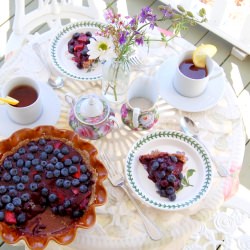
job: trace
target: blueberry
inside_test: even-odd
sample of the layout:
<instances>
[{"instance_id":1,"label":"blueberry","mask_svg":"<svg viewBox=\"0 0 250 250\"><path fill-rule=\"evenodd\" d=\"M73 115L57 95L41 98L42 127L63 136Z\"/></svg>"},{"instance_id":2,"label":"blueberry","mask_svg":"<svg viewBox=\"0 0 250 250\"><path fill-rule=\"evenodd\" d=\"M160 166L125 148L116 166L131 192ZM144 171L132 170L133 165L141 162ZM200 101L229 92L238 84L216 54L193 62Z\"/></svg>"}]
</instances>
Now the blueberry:
<instances>
[{"instance_id":1,"label":"blueberry","mask_svg":"<svg viewBox=\"0 0 250 250\"><path fill-rule=\"evenodd\" d=\"M82 216L83 216L83 211L79 210L74 210L72 214L73 219L74 218L78 218Z\"/></svg>"},{"instance_id":2,"label":"blueberry","mask_svg":"<svg viewBox=\"0 0 250 250\"><path fill-rule=\"evenodd\" d=\"M167 176L167 181L171 183L175 182L176 178L175 175L171 174Z\"/></svg>"},{"instance_id":3,"label":"blueberry","mask_svg":"<svg viewBox=\"0 0 250 250\"><path fill-rule=\"evenodd\" d=\"M69 53L73 54L74 52L74 46L72 45L71 44L68 48Z\"/></svg>"},{"instance_id":4,"label":"blueberry","mask_svg":"<svg viewBox=\"0 0 250 250\"><path fill-rule=\"evenodd\" d=\"M22 159L18 159L18 160L16 164L17 167L19 168L23 167L24 163L24 160Z\"/></svg>"},{"instance_id":5,"label":"blueberry","mask_svg":"<svg viewBox=\"0 0 250 250\"><path fill-rule=\"evenodd\" d=\"M31 191L36 191L38 188L38 184L33 182L31 183L30 183L29 187Z\"/></svg>"},{"instance_id":6,"label":"blueberry","mask_svg":"<svg viewBox=\"0 0 250 250\"><path fill-rule=\"evenodd\" d=\"M80 168L81 173L85 173L87 170L87 169L86 165L81 165Z\"/></svg>"},{"instance_id":7,"label":"blueberry","mask_svg":"<svg viewBox=\"0 0 250 250\"><path fill-rule=\"evenodd\" d=\"M158 161L153 161L151 167L151 169L155 171L155 170L159 168L160 165Z\"/></svg>"},{"instance_id":8,"label":"blueberry","mask_svg":"<svg viewBox=\"0 0 250 250\"><path fill-rule=\"evenodd\" d=\"M29 168L31 167L31 161L30 160L26 160L24 164L24 167Z\"/></svg>"},{"instance_id":9,"label":"blueberry","mask_svg":"<svg viewBox=\"0 0 250 250\"><path fill-rule=\"evenodd\" d=\"M33 145L29 147L29 151L32 153L36 153L38 150L39 149L37 145Z\"/></svg>"},{"instance_id":10,"label":"blueberry","mask_svg":"<svg viewBox=\"0 0 250 250\"><path fill-rule=\"evenodd\" d=\"M45 188L42 188L41 192L42 196L47 197L49 193L49 190L48 189L44 187Z\"/></svg>"},{"instance_id":11,"label":"blueberry","mask_svg":"<svg viewBox=\"0 0 250 250\"><path fill-rule=\"evenodd\" d=\"M40 146L41 145L42 146L46 144L46 140L44 138L40 138L38 142Z\"/></svg>"},{"instance_id":12,"label":"blueberry","mask_svg":"<svg viewBox=\"0 0 250 250\"><path fill-rule=\"evenodd\" d=\"M13 205L16 207L21 206L22 202L20 198L18 197L14 197L12 201Z\"/></svg>"},{"instance_id":13,"label":"blueberry","mask_svg":"<svg viewBox=\"0 0 250 250\"><path fill-rule=\"evenodd\" d=\"M71 187L71 181L69 180L64 180L63 185L63 187L67 189Z\"/></svg>"},{"instance_id":14,"label":"blueberry","mask_svg":"<svg viewBox=\"0 0 250 250\"><path fill-rule=\"evenodd\" d=\"M61 153L65 155L69 154L69 150L67 146L65 146L61 149Z\"/></svg>"},{"instance_id":15,"label":"blueberry","mask_svg":"<svg viewBox=\"0 0 250 250\"><path fill-rule=\"evenodd\" d=\"M13 158L16 162L19 158L20 160L20 154L19 153L15 153L13 156Z\"/></svg>"},{"instance_id":16,"label":"blueberry","mask_svg":"<svg viewBox=\"0 0 250 250\"><path fill-rule=\"evenodd\" d=\"M12 190L17 188L16 187L15 185L10 185L9 187L8 185L8 190Z\"/></svg>"},{"instance_id":17,"label":"blueberry","mask_svg":"<svg viewBox=\"0 0 250 250\"><path fill-rule=\"evenodd\" d=\"M75 174L78 170L76 166L73 165L69 167L69 173L71 174Z\"/></svg>"},{"instance_id":18,"label":"blueberry","mask_svg":"<svg viewBox=\"0 0 250 250\"><path fill-rule=\"evenodd\" d=\"M57 158L59 159L63 159L64 157L64 156L61 152L57 154Z\"/></svg>"},{"instance_id":19,"label":"blueberry","mask_svg":"<svg viewBox=\"0 0 250 250\"><path fill-rule=\"evenodd\" d=\"M11 191L10 189L8 193L12 198L17 196L17 191L14 189L11 189Z\"/></svg>"},{"instance_id":20,"label":"blueberry","mask_svg":"<svg viewBox=\"0 0 250 250\"><path fill-rule=\"evenodd\" d=\"M55 168L59 170L61 170L64 166L62 162L58 162L55 164Z\"/></svg>"},{"instance_id":21,"label":"blueberry","mask_svg":"<svg viewBox=\"0 0 250 250\"><path fill-rule=\"evenodd\" d=\"M10 175L14 176L18 174L18 169L14 168L12 168L9 173L10 173Z\"/></svg>"},{"instance_id":22,"label":"blueberry","mask_svg":"<svg viewBox=\"0 0 250 250\"><path fill-rule=\"evenodd\" d=\"M7 182L10 181L12 177L11 176L9 173L4 173L3 178L3 180Z\"/></svg>"},{"instance_id":23,"label":"blueberry","mask_svg":"<svg viewBox=\"0 0 250 250\"><path fill-rule=\"evenodd\" d=\"M78 39L80 35L81 34L77 32L75 33L74 33L72 37L74 38L72 39Z\"/></svg>"},{"instance_id":24,"label":"blueberry","mask_svg":"<svg viewBox=\"0 0 250 250\"><path fill-rule=\"evenodd\" d=\"M167 171L172 172L175 168L175 167L171 165L167 167Z\"/></svg>"},{"instance_id":25,"label":"blueberry","mask_svg":"<svg viewBox=\"0 0 250 250\"><path fill-rule=\"evenodd\" d=\"M57 157L52 157L50 161L52 164L56 164L58 161Z\"/></svg>"},{"instance_id":26,"label":"blueberry","mask_svg":"<svg viewBox=\"0 0 250 250\"><path fill-rule=\"evenodd\" d=\"M48 163L46 167L47 170L49 170L53 171L55 168L55 167L52 163Z\"/></svg>"},{"instance_id":27,"label":"blueberry","mask_svg":"<svg viewBox=\"0 0 250 250\"><path fill-rule=\"evenodd\" d=\"M62 179L57 179L56 182L56 186L58 187L62 187L64 182L64 180Z\"/></svg>"},{"instance_id":28,"label":"blueberry","mask_svg":"<svg viewBox=\"0 0 250 250\"><path fill-rule=\"evenodd\" d=\"M85 34L87 35L85 36L92 37L92 33L89 31L88 30Z\"/></svg>"},{"instance_id":29,"label":"blueberry","mask_svg":"<svg viewBox=\"0 0 250 250\"><path fill-rule=\"evenodd\" d=\"M3 211L0 211L0 220L1 222L4 221L5 215Z\"/></svg>"},{"instance_id":30,"label":"blueberry","mask_svg":"<svg viewBox=\"0 0 250 250\"><path fill-rule=\"evenodd\" d=\"M85 185L81 185L79 189L80 189L80 192L85 193L88 191L88 187Z\"/></svg>"},{"instance_id":31,"label":"blueberry","mask_svg":"<svg viewBox=\"0 0 250 250\"><path fill-rule=\"evenodd\" d=\"M7 189L6 186L2 185L0 187L0 194L2 194L6 193Z\"/></svg>"},{"instance_id":32,"label":"blueberry","mask_svg":"<svg viewBox=\"0 0 250 250\"><path fill-rule=\"evenodd\" d=\"M42 178L39 174L35 174L37 175L34 175L33 180L36 182L41 182Z\"/></svg>"},{"instance_id":33,"label":"blueberry","mask_svg":"<svg viewBox=\"0 0 250 250\"><path fill-rule=\"evenodd\" d=\"M166 193L169 195L173 195L171 194L175 193L175 191L174 187L170 186L169 185L166 189Z\"/></svg>"},{"instance_id":34,"label":"blueberry","mask_svg":"<svg viewBox=\"0 0 250 250\"><path fill-rule=\"evenodd\" d=\"M26 214L24 213L20 213L17 217L17 222L18 224L22 224L26 222Z\"/></svg>"},{"instance_id":35,"label":"blueberry","mask_svg":"<svg viewBox=\"0 0 250 250\"><path fill-rule=\"evenodd\" d=\"M52 171L47 171L46 174L46 178L48 179L52 179L54 176Z\"/></svg>"},{"instance_id":36,"label":"blueberry","mask_svg":"<svg viewBox=\"0 0 250 250\"><path fill-rule=\"evenodd\" d=\"M67 166L71 166L72 164L72 160L71 159L67 159L64 161L64 165Z\"/></svg>"},{"instance_id":37,"label":"blueberry","mask_svg":"<svg viewBox=\"0 0 250 250\"><path fill-rule=\"evenodd\" d=\"M56 148L55 150L54 148L53 155L56 155L54 156L58 155L59 152L60 154L60 149Z\"/></svg>"},{"instance_id":38,"label":"blueberry","mask_svg":"<svg viewBox=\"0 0 250 250\"><path fill-rule=\"evenodd\" d=\"M69 173L67 168L63 168L62 170L61 168L61 175L65 177L66 177L70 174Z\"/></svg>"},{"instance_id":39,"label":"blueberry","mask_svg":"<svg viewBox=\"0 0 250 250\"><path fill-rule=\"evenodd\" d=\"M53 203L54 202L58 199L57 198L56 194L52 193L51 193L48 198L49 200L49 202Z\"/></svg>"},{"instance_id":40,"label":"blueberry","mask_svg":"<svg viewBox=\"0 0 250 250\"><path fill-rule=\"evenodd\" d=\"M168 197L170 201L172 201L176 200L176 194L174 194L176 193L172 194Z\"/></svg>"},{"instance_id":41,"label":"blueberry","mask_svg":"<svg viewBox=\"0 0 250 250\"><path fill-rule=\"evenodd\" d=\"M28 193L23 193L21 196L21 200L25 202L29 201L30 197L30 194Z\"/></svg>"},{"instance_id":42,"label":"blueberry","mask_svg":"<svg viewBox=\"0 0 250 250\"><path fill-rule=\"evenodd\" d=\"M64 208L69 208L71 205L71 201L69 200L65 200L63 204Z\"/></svg>"},{"instance_id":43,"label":"blueberry","mask_svg":"<svg viewBox=\"0 0 250 250\"><path fill-rule=\"evenodd\" d=\"M15 209L15 205L14 207L13 203L8 203L7 205L6 203L5 209L9 211L13 211Z\"/></svg>"},{"instance_id":44,"label":"blueberry","mask_svg":"<svg viewBox=\"0 0 250 250\"><path fill-rule=\"evenodd\" d=\"M30 178L26 175L22 175L21 178L21 182L24 183L28 183L29 179Z\"/></svg>"},{"instance_id":45,"label":"blueberry","mask_svg":"<svg viewBox=\"0 0 250 250\"><path fill-rule=\"evenodd\" d=\"M47 145L44 147L44 151L49 154L53 152L54 149L52 145Z\"/></svg>"},{"instance_id":46,"label":"blueberry","mask_svg":"<svg viewBox=\"0 0 250 250\"><path fill-rule=\"evenodd\" d=\"M40 164L42 167L46 167L47 163L47 162L48 161L42 160Z\"/></svg>"},{"instance_id":47,"label":"blueberry","mask_svg":"<svg viewBox=\"0 0 250 250\"><path fill-rule=\"evenodd\" d=\"M164 178L165 174L166 174L165 171L160 171L156 172L156 177L160 179Z\"/></svg>"},{"instance_id":48,"label":"blueberry","mask_svg":"<svg viewBox=\"0 0 250 250\"><path fill-rule=\"evenodd\" d=\"M23 167L22 170L22 174L26 175L30 172L29 168L25 167Z\"/></svg>"},{"instance_id":49,"label":"blueberry","mask_svg":"<svg viewBox=\"0 0 250 250\"><path fill-rule=\"evenodd\" d=\"M18 183L16 187L18 191L21 191L25 189L25 185L22 183Z\"/></svg>"},{"instance_id":50,"label":"blueberry","mask_svg":"<svg viewBox=\"0 0 250 250\"><path fill-rule=\"evenodd\" d=\"M58 208L58 214L62 216L64 216L66 213L65 209L63 205L59 205Z\"/></svg>"},{"instance_id":51,"label":"blueberry","mask_svg":"<svg viewBox=\"0 0 250 250\"><path fill-rule=\"evenodd\" d=\"M37 165L36 167L35 165L35 170L39 172L43 172L43 166L39 165Z\"/></svg>"},{"instance_id":52,"label":"blueberry","mask_svg":"<svg viewBox=\"0 0 250 250\"><path fill-rule=\"evenodd\" d=\"M178 161L177 157L175 156L170 156L170 159L175 163L179 162Z\"/></svg>"},{"instance_id":53,"label":"blueberry","mask_svg":"<svg viewBox=\"0 0 250 250\"><path fill-rule=\"evenodd\" d=\"M32 160L32 165L35 166L39 164L40 162L41 161L37 158L36 158Z\"/></svg>"},{"instance_id":54,"label":"blueberry","mask_svg":"<svg viewBox=\"0 0 250 250\"><path fill-rule=\"evenodd\" d=\"M0 208L1 210L4 206L2 202L0 200Z\"/></svg>"},{"instance_id":55,"label":"blueberry","mask_svg":"<svg viewBox=\"0 0 250 250\"><path fill-rule=\"evenodd\" d=\"M26 156L27 160L31 160L30 161L34 159L35 158L33 154L32 153L28 153Z\"/></svg>"},{"instance_id":56,"label":"blueberry","mask_svg":"<svg viewBox=\"0 0 250 250\"><path fill-rule=\"evenodd\" d=\"M47 160L48 156L49 155L45 152L41 152L40 157L40 159L44 161L45 160Z\"/></svg>"},{"instance_id":57,"label":"blueberry","mask_svg":"<svg viewBox=\"0 0 250 250\"><path fill-rule=\"evenodd\" d=\"M56 169L53 171L54 178L55 177L59 177L61 173L60 170Z\"/></svg>"},{"instance_id":58,"label":"blueberry","mask_svg":"<svg viewBox=\"0 0 250 250\"><path fill-rule=\"evenodd\" d=\"M184 177L182 173L179 173L179 178L181 181Z\"/></svg>"},{"instance_id":59,"label":"blueberry","mask_svg":"<svg viewBox=\"0 0 250 250\"><path fill-rule=\"evenodd\" d=\"M86 174L82 174L79 178L79 181L83 183L87 181L88 180L88 176Z\"/></svg>"},{"instance_id":60,"label":"blueberry","mask_svg":"<svg viewBox=\"0 0 250 250\"><path fill-rule=\"evenodd\" d=\"M71 185L75 187L78 186L80 183L79 179L73 179L71 183L73 184Z\"/></svg>"},{"instance_id":61,"label":"blueberry","mask_svg":"<svg viewBox=\"0 0 250 250\"><path fill-rule=\"evenodd\" d=\"M24 147L20 147L22 148L19 148L18 153L21 155L26 153L26 151Z\"/></svg>"},{"instance_id":62,"label":"blueberry","mask_svg":"<svg viewBox=\"0 0 250 250\"><path fill-rule=\"evenodd\" d=\"M84 48L81 52L81 53L83 56L87 56L88 55L88 51L90 51L86 48Z\"/></svg>"},{"instance_id":63,"label":"blueberry","mask_svg":"<svg viewBox=\"0 0 250 250\"><path fill-rule=\"evenodd\" d=\"M161 195L159 196L166 197L167 197L166 191L163 189L161 189L157 192Z\"/></svg>"},{"instance_id":64,"label":"blueberry","mask_svg":"<svg viewBox=\"0 0 250 250\"><path fill-rule=\"evenodd\" d=\"M5 204L12 202L11 201L11 197L8 195L6 194L1 197L1 201Z\"/></svg>"},{"instance_id":65,"label":"blueberry","mask_svg":"<svg viewBox=\"0 0 250 250\"><path fill-rule=\"evenodd\" d=\"M8 170L12 168L12 162L8 160L5 160L3 164L4 168Z\"/></svg>"},{"instance_id":66,"label":"blueberry","mask_svg":"<svg viewBox=\"0 0 250 250\"><path fill-rule=\"evenodd\" d=\"M56 206L51 208L52 212L52 213L57 214L58 214L58 208Z\"/></svg>"},{"instance_id":67,"label":"blueberry","mask_svg":"<svg viewBox=\"0 0 250 250\"><path fill-rule=\"evenodd\" d=\"M20 176L13 176L12 179L14 183L19 183L21 179Z\"/></svg>"}]
</instances>

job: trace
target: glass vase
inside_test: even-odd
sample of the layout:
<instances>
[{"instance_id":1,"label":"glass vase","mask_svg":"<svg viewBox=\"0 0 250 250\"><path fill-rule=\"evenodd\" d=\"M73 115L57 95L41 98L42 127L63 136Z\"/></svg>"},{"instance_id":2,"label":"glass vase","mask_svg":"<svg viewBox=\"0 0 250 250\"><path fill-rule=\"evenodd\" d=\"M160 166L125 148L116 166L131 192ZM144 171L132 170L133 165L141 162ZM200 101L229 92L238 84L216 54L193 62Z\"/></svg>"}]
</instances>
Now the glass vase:
<instances>
[{"instance_id":1,"label":"glass vase","mask_svg":"<svg viewBox=\"0 0 250 250\"><path fill-rule=\"evenodd\" d=\"M102 94L109 102L114 103L121 103L125 101L129 83L130 71L130 70L129 66L127 62L114 60L108 60L110 61L106 61L103 65L102 72L103 73L102 77Z\"/></svg>"}]
</instances>

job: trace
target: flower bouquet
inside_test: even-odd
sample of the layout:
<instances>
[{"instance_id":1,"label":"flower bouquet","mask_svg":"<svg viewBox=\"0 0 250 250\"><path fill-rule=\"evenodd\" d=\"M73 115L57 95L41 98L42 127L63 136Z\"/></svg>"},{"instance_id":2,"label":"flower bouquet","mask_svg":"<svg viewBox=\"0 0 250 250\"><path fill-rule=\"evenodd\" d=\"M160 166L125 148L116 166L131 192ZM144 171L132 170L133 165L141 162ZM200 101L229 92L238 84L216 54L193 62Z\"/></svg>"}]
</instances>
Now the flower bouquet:
<instances>
[{"instance_id":1,"label":"flower bouquet","mask_svg":"<svg viewBox=\"0 0 250 250\"><path fill-rule=\"evenodd\" d=\"M158 17L149 6L142 8L139 14L132 17L128 16L124 17L114 12L112 8L106 9L104 15L107 25L101 28L101 29L91 41L88 47L89 59L98 59L104 63L102 90L102 94L110 101L119 102L123 101L126 95L129 79L129 72L130 70L129 59L134 52L137 46L142 46L150 43L149 29L153 30L159 22L170 20L173 28L173 34L170 36L161 33L160 41L162 41L167 45L170 40L179 35L180 31L188 28L188 25L193 25L206 21L206 13L204 8L200 10L196 18L192 12L186 10L181 6L177 6L178 12L172 9L171 5L160 5L159 8L161 15Z\"/></svg>"}]
</instances>

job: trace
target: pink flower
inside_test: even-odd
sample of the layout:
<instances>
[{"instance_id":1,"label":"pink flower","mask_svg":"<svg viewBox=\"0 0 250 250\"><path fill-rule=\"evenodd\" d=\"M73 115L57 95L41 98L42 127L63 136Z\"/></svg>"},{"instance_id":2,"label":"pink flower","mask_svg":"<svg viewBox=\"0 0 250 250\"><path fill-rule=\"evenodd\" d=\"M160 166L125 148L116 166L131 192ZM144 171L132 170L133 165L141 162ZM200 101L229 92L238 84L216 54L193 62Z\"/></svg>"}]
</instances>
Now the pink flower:
<instances>
[{"instance_id":1,"label":"pink flower","mask_svg":"<svg viewBox=\"0 0 250 250\"><path fill-rule=\"evenodd\" d=\"M100 126L98 130L100 136L101 135L105 135L110 132L113 126L113 121L110 121L104 124L105 125Z\"/></svg>"},{"instance_id":2,"label":"pink flower","mask_svg":"<svg viewBox=\"0 0 250 250\"><path fill-rule=\"evenodd\" d=\"M121 110L121 117L123 118L127 117L128 113L128 111L126 105L127 104L123 104Z\"/></svg>"},{"instance_id":3,"label":"pink flower","mask_svg":"<svg viewBox=\"0 0 250 250\"><path fill-rule=\"evenodd\" d=\"M97 136L95 132L92 128L86 126L84 127L78 127L76 130L77 133L82 136L89 139L97 139Z\"/></svg>"}]
</instances>

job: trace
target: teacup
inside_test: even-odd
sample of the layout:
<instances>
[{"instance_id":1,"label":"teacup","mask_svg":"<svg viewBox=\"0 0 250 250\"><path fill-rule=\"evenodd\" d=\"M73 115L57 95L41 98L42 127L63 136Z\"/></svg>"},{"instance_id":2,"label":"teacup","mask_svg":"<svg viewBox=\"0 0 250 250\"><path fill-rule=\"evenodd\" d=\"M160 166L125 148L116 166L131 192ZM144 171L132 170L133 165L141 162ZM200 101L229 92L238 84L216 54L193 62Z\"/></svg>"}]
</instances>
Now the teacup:
<instances>
[{"instance_id":1,"label":"teacup","mask_svg":"<svg viewBox=\"0 0 250 250\"><path fill-rule=\"evenodd\" d=\"M214 64L211 58L209 57L206 58L206 66L203 70L203 68L199 68L193 65L192 58L193 51L187 51L181 56L177 62L177 67L173 83L174 87L178 93L186 97L195 97L200 95L204 92L207 87L209 80L211 79L214 67Z\"/></svg>"},{"instance_id":2,"label":"teacup","mask_svg":"<svg viewBox=\"0 0 250 250\"><path fill-rule=\"evenodd\" d=\"M153 77L139 77L132 82L128 91L127 98L127 102L122 105L121 110L121 116L123 123L129 127L134 130L146 130L152 128L154 124L158 121L159 116L156 104L158 97L158 91L154 84Z\"/></svg>"},{"instance_id":3,"label":"teacup","mask_svg":"<svg viewBox=\"0 0 250 250\"><path fill-rule=\"evenodd\" d=\"M41 114L43 109L39 85L36 81L30 77L26 76L17 76L6 83L4 85L2 89L2 96L4 97L9 96L14 98L18 100L19 104L15 106L7 104L6 106L8 115L13 122L24 125L29 124L35 122L39 118Z\"/></svg>"}]
</instances>

